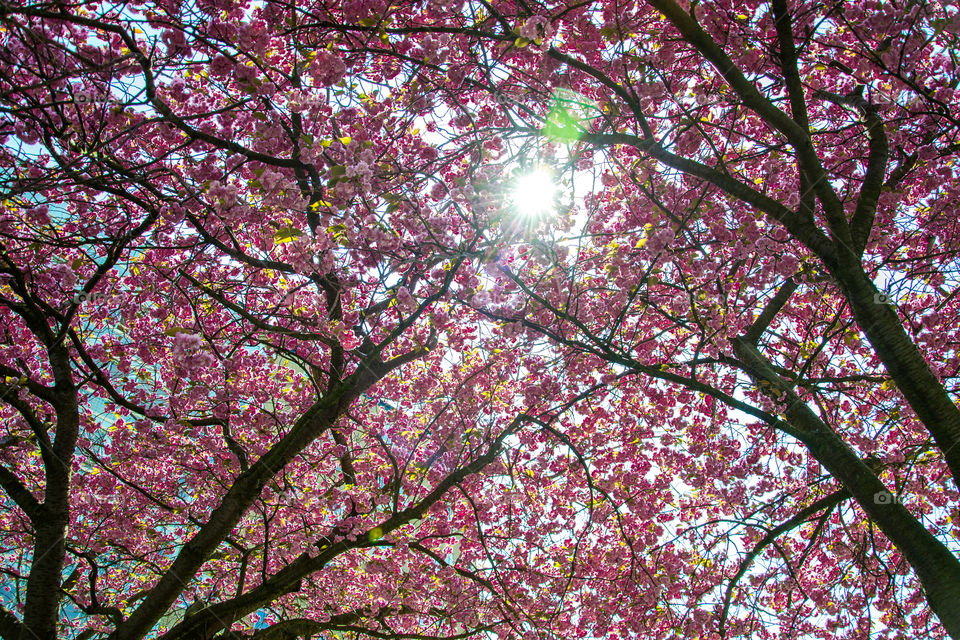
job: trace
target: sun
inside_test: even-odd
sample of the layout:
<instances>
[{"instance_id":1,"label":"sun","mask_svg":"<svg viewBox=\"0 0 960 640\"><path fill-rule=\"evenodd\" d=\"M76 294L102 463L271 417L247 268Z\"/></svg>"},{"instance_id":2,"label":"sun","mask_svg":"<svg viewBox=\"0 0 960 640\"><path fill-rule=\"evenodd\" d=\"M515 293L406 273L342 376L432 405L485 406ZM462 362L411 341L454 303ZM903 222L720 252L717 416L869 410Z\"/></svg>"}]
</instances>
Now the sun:
<instances>
[{"instance_id":1,"label":"sun","mask_svg":"<svg viewBox=\"0 0 960 640\"><path fill-rule=\"evenodd\" d=\"M510 194L511 206L518 215L528 218L542 218L553 214L556 209L556 199L558 191L558 185L552 172L546 168L538 167L520 174L514 181Z\"/></svg>"}]
</instances>

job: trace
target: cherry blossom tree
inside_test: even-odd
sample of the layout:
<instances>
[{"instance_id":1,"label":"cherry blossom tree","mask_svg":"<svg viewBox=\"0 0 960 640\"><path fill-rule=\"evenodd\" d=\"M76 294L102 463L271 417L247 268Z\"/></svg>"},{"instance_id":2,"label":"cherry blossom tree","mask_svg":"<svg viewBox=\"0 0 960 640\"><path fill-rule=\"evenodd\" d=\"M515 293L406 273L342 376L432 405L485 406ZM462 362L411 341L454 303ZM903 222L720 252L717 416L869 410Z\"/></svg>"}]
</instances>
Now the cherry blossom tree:
<instances>
[{"instance_id":1,"label":"cherry blossom tree","mask_svg":"<svg viewBox=\"0 0 960 640\"><path fill-rule=\"evenodd\" d=\"M175 638L960 637L960 548L956 546L960 421L955 402L957 135L957 10L938 3L675 2L525 3L197 1L126 4L47 2L0 5L0 123L3 194L0 221L2 574L0 638Z\"/></svg>"}]
</instances>

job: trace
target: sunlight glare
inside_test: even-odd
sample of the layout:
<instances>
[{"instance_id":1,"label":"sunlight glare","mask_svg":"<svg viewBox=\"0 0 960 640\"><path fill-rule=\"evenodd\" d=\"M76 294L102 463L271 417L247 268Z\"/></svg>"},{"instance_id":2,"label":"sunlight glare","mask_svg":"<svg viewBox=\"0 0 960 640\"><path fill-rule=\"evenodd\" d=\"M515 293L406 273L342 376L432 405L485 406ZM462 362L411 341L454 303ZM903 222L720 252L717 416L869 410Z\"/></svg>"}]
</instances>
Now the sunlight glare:
<instances>
[{"instance_id":1,"label":"sunlight glare","mask_svg":"<svg viewBox=\"0 0 960 640\"><path fill-rule=\"evenodd\" d=\"M551 172L543 168L536 168L521 175L515 180L511 195L511 199L514 210L520 215L529 218L540 218L551 214L555 212L558 186Z\"/></svg>"}]
</instances>

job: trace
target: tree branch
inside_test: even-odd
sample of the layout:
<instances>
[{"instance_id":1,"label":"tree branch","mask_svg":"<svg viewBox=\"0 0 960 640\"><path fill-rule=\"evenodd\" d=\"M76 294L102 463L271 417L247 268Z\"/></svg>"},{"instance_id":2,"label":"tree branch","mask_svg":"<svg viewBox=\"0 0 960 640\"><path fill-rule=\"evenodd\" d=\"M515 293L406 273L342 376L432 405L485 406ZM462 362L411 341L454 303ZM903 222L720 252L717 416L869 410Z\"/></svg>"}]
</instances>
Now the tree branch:
<instances>
[{"instance_id":1,"label":"tree branch","mask_svg":"<svg viewBox=\"0 0 960 640\"><path fill-rule=\"evenodd\" d=\"M738 582L745 574L756 557L769 545L775 541L777 537L802 525L817 513L826 509L831 509L845 500L851 497L849 491L841 489L810 504L788 520L768 532L762 540L758 542L742 561L737 572L731 579L726 591L723 608L718 621L718 628L721 636L725 635L724 629L734 590Z\"/></svg>"},{"instance_id":2,"label":"tree branch","mask_svg":"<svg viewBox=\"0 0 960 640\"><path fill-rule=\"evenodd\" d=\"M809 175L811 186L817 193L833 234L844 245L850 244L849 230L842 203L833 188L815 150L808 130L793 120L760 93L717 43L704 31L696 21L673 0L648 0L649 4L661 12L678 30L686 41L717 68L744 104L760 116L765 122L784 135L796 151L801 168Z\"/></svg>"},{"instance_id":3,"label":"tree branch","mask_svg":"<svg viewBox=\"0 0 960 640\"><path fill-rule=\"evenodd\" d=\"M785 0L773 0L771 6L774 16L780 49L780 61L790 101L792 117L805 131L809 131L809 120L803 86L800 77L797 64L798 63L792 23ZM806 172L801 169L799 173L800 203L799 213L806 219L813 221L815 202L815 195Z\"/></svg>"},{"instance_id":4,"label":"tree branch","mask_svg":"<svg viewBox=\"0 0 960 640\"><path fill-rule=\"evenodd\" d=\"M14 616L15 615L0 605L0 637L3 640L21 640L23 629L23 624Z\"/></svg>"},{"instance_id":5,"label":"tree branch","mask_svg":"<svg viewBox=\"0 0 960 640\"><path fill-rule=\"evenodd\" d=\"M37 523L45 514L42 506L33 495L22 483L16 475L4 466L0 464L0 485L14 501L26 514L30 518L31 522Z\"/></svg>"},{"instance_id":6,"label":"tree branch","mask_svg":"<svg viewBox=\"0 0 960 640\"><path fill-rule=\"evenodd\" d=\"M770 324L799 286L795 279L791 277L783 285L762 311L760 315L748 329L742 337L750 343L756 345Z\"/></svg>"}]
</instances>

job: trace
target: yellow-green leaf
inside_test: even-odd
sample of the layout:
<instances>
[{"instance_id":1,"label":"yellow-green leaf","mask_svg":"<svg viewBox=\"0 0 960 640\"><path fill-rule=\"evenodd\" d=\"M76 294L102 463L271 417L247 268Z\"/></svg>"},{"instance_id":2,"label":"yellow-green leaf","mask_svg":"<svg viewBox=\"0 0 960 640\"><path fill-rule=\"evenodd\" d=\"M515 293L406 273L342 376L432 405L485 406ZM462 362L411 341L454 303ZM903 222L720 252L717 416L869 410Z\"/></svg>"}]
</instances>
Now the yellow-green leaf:
<instances>
[{"instance_id":1,"label":"yellow-green leaf","mask_svg":"<svg viewBox=\"0 0 960 640\"><path fill-rule=\"evenodd\" d=\"M277 230L274 236L275 243L280 244L293 241L305 234L301 231L289 226Z\"/></svg>"}]
</instances>

